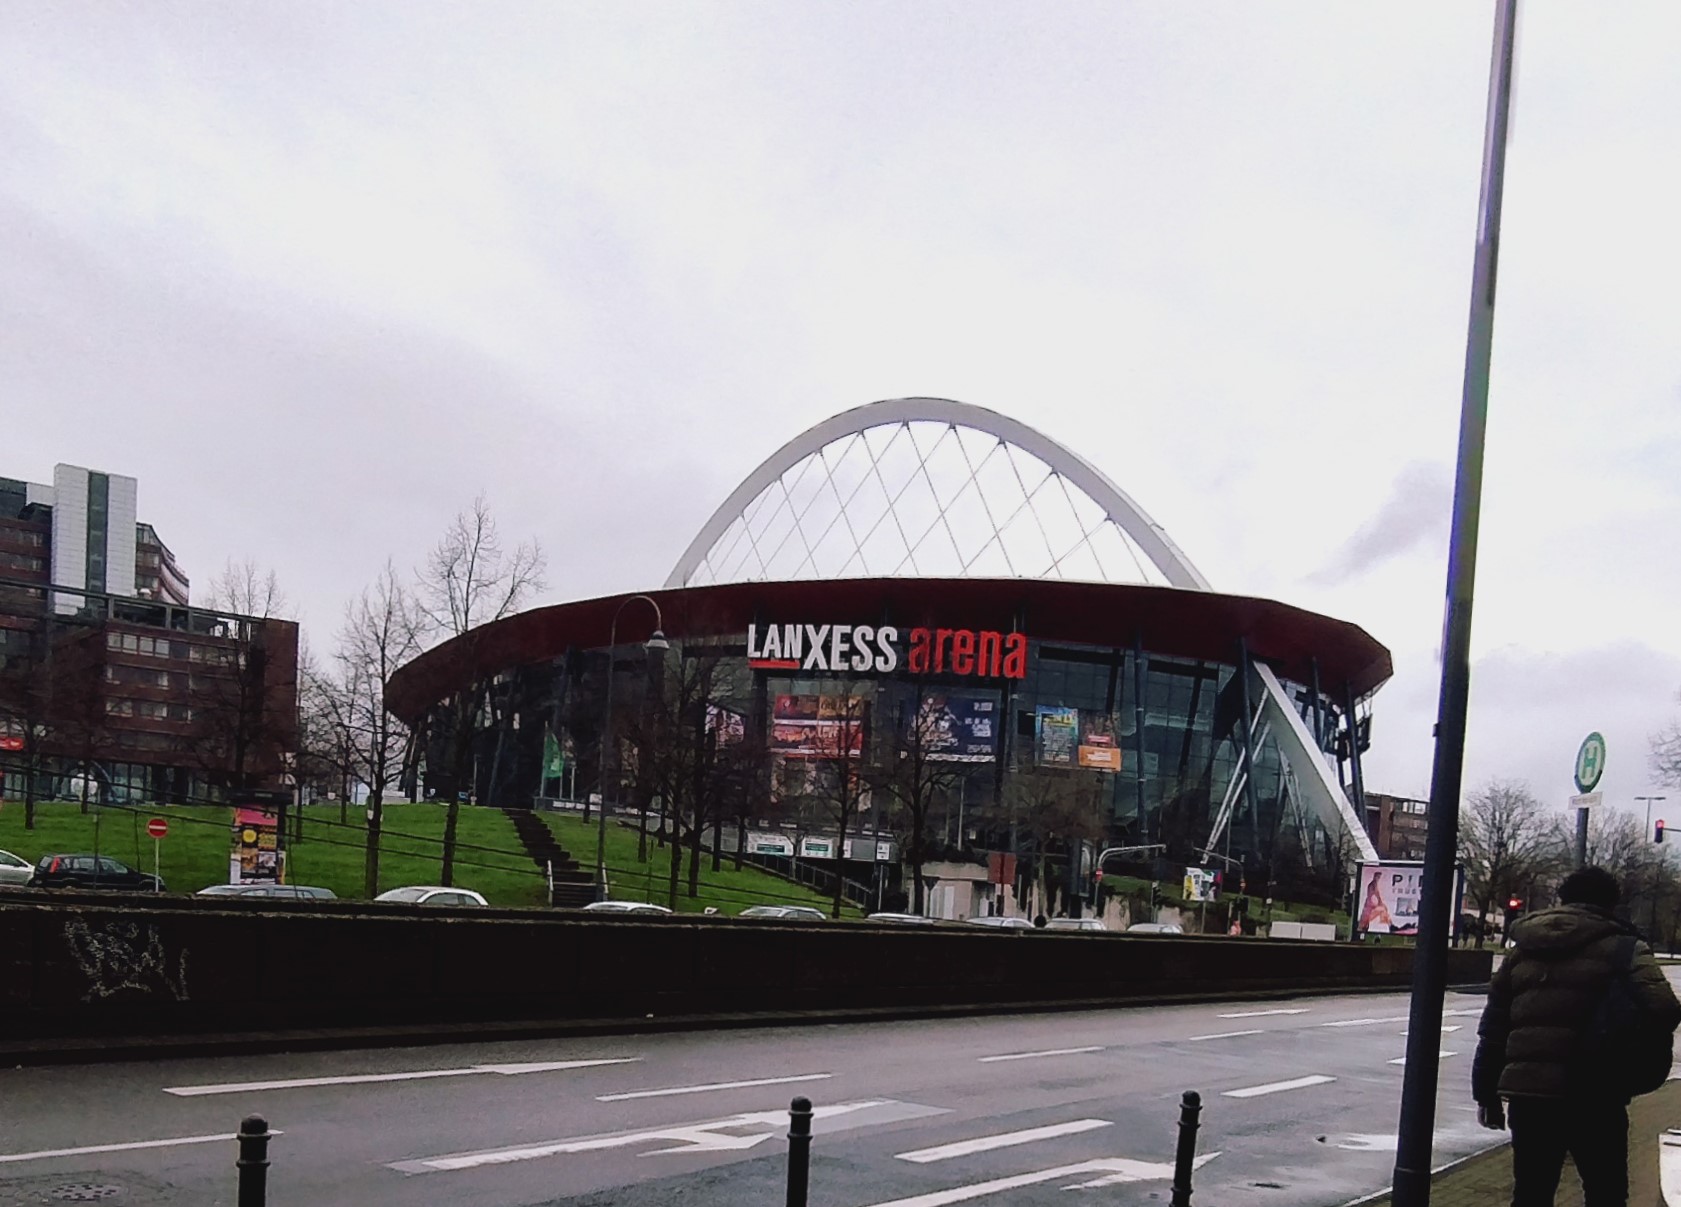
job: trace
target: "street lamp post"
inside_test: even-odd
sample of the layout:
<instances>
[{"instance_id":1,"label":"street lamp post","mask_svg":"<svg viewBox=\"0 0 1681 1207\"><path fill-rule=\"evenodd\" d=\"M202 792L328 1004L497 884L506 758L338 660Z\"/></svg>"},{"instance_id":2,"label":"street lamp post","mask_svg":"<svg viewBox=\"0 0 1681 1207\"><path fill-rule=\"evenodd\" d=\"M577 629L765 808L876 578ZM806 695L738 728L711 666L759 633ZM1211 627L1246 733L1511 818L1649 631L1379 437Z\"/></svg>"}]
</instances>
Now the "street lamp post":
<instances>
[{"instance_id":1,"label":"street lamp post","mask_svg":"<svg viewBox=\"0 0 1681 1207\"><path fill-rule=\"evenodd\" d=\"M657 602L645 595L633 595L624 599L615 611L610 628L606 682L605 721L601 760L601 800L598 815L598 832L596 901L606 901L608 892L605 859L606 825L610 779L608 772L609 752L617 753L612 728L613 684L617 623L624 609L633 602L640 600L648 604L654 611L655 627L649 639L643 643L644 650L664 650L670 647L663 633L663 619Z\"/></svg>"}]
</instances>

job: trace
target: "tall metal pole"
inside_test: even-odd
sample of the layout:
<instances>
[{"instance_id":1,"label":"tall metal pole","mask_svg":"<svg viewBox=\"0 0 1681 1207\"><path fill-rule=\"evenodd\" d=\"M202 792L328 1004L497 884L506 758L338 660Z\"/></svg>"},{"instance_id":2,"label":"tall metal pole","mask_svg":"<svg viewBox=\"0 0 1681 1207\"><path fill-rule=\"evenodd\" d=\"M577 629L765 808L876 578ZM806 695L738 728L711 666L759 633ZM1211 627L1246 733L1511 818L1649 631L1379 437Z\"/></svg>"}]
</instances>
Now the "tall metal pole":
<instances>
[{"instance_id":1,"label":"tall metal pole","mask_svg":"<svg viewBox=\"0 0 1681 1207\"><path fill-rule=\"evenodd\" d=\"M1394 1207L1429 1207L1433 1141L1440 1058L1440 1029L1445 991L1469 682L1469 651L1491 356L1498 247L1518 0L1498 0L1486 124L1480 203L1463 386L1460 434L1447 575L1442 665L1427 838L1392 1200Z\"/></svg>"}]
</instances>

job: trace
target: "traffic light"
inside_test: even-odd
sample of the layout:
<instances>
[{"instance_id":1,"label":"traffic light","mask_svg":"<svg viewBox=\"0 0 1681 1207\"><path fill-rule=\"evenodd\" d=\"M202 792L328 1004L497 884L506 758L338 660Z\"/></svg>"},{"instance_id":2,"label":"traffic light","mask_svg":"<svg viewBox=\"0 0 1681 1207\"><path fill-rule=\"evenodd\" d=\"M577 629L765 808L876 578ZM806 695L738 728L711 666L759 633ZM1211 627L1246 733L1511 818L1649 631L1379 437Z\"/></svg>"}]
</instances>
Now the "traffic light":
<instances>
[{"instance_id":1,"label":"traffic light","mask_svg":"<svg viewBox=\"0 0 1681 1207\"><path fill-rule=\"evenodd\" d=\"M1508 901L1508 911L1516 912L1522 909L1523 901L1520 897L1513 896Z\"/></svg>"},{"instance_id":2,"label":"traffic light","mask_svg":"<svg viewBox=\"0 0 1681 1207\"><path fill-rule=\"evenodd\" d=\"M1661 818L1655 821L1653 843L1662 843L1664 840L1664 822Z\"/></svg>"}]
</instances>

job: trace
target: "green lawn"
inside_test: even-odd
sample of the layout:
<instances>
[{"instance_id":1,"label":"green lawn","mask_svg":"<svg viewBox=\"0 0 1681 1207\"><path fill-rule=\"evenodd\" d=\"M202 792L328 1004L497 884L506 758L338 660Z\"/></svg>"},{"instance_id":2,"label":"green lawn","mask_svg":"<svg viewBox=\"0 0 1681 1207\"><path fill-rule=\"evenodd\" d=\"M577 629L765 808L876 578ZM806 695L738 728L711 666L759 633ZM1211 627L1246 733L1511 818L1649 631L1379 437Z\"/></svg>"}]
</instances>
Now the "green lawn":
<instances>
[{"instance_id":1,"label":"green lawn","mask_svg":"<svg viewBox=\"0 0 1681 1207\"><path fill-rule=\"evenodd\" d=\"M0 847L32 862L47 852L100 852L150 872L153 846L144 829L150 816L166 817L170 833L160 844L160 872L171 891L190 892L228 879L231 815L227 807L158 806L139 809L109 808L82 814L77 803L38 804L36 830L25 831L22 803L8 801L0 811ZM511 823L498 809L462 808L459 818L455 882L480 892L496 905L541 905L546 899L546 879L521 847ZM363 811L351 807L342 826L337 804L306 809L301 841L289 844L289 881L325 887L346 898L362 896L366 837ZM381 842L380 890L407 884L436 884L440 878L444 808L436 804L386 804Z\"/></svg>"},{"instance_id":2,"label":"green lawn","mask_svg":"<svg viewBox=\"0 0 1681 1207\"><path fill-rule=\"evenodd\" d=\"M190 893L228 879L231 815L226 807L182 806L95 809L84 815L76 802L38 803L36 829L25 830L22 802L7 801L0 809L0 847L34 863L43 853L99 852L150 872L154 847L144 828L149 816L165 816L171 829L160 845L159 871L172 892ZM546 878L524 851L511 822L499 809L464 807L459 812L455 882L479 891L495 906L540 905L546 901ZM289 844L289 882L327 887L346 899L362 896L366 839L364 811L354 807L344 812L333 803L306 809L301 840ZM439 881L445 810L441 804L386 804L381 842L380 890L407 884L434 884ZM710 856L703 854L700 896L688 898L686 868L676 908L695 913L709 906L729 915L757 903L829 906L825 898L754 868L710 870ZM607 855L612 896L665 903L668 853L650 844L650 862L638 863L636 832L609 825ZM597 828L572 815L542 814L559 841L586 870L594 867Z\"/></svg>"},{"instance_id":3,"label":"green lawn","mask_svg":"<svg viewBox=\"0 0 1681 1207\"><path fill-rule=\"evenodd\" d=\"M681 873L676 908L681 912L700 912L710 906L730 916L753 904L811 905L829 911L831 899L750 866L735 872L729 854L724 855L721 870L713 873L710 853L703 851L698 897L687 896L687 852ZM651 834L648 841L649 857L647 863L638 862L638 836L636 830L609 822L606 847L610 895L616 899L644 900L668 906L669 850L657 847ZM579 815L546 812L542 816L560 843L586 869L593 869L598 838L597 820L585 823ZM858 916L859 911L849 904L843 910L843 916Z\"/></svg>"}]
</instances>

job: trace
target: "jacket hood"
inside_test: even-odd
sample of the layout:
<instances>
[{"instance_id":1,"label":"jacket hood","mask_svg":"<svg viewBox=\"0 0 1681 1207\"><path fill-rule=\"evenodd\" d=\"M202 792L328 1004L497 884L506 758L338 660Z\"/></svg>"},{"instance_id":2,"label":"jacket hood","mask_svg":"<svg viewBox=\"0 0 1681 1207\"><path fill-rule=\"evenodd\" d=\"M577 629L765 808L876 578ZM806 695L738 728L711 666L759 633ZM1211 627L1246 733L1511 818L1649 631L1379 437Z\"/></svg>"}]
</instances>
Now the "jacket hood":
<instances>
[{"instance_id":1,"label":"jacket hood","mask_svg":"<svg viewBox=\"0 0 1681 1207\"><path fill-rule=\"evenodd\" d=\"M1510 932L1519 950L1529 955L1547 957L1567 955L1588 944L1616 934L1629 933L1629 928L1612 916L1608 911L1592 906L1569 904L1555 907L1535 913L1514 924Z\"/></svg>"}]
</instances>

